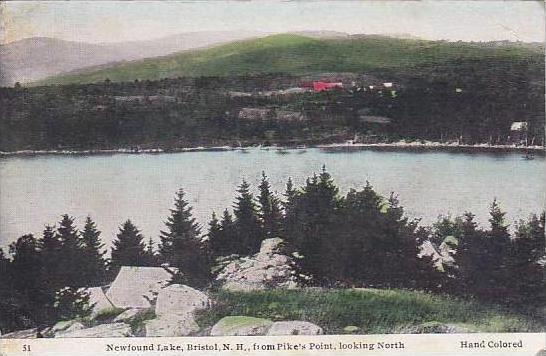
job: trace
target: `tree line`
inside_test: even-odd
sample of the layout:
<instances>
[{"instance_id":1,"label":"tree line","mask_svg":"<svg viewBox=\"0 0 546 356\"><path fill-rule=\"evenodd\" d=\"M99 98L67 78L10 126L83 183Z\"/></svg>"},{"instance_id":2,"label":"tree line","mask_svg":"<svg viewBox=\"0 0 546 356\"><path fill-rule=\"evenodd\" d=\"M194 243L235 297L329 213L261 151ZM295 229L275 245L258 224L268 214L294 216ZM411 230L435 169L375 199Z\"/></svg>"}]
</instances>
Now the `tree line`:
<instances>
[{"instance_id":1,"label":"tree line","mask_svg":"<svg viewBox=\"0 0 546 356\"><path fill-rule=\"evenodd\" d=\"M264 172L258 188L258 195L254 196L248 183L244 179L238 189L232 212L228 208L219 216L213 213L206 232L202 232L192 215L192 211L181 189L176 193L173 207L160 234L158 245L143 236L133 222L128 220L121 225L107 258L97 225L88 216L82 230L78 230L70 216L64 214L57 226L46 226L41 237L26 234L10 245L8 257L0 249L0 328L2 332L37 325L46 325L60 319L68 319L86 312L86 296L78 288L104 285L112 281L121 266L160 266L166 264L178 270L171 281L205 289L214 284L212 270L218 258L233 255L245 256L257 253L264 238L281 237L285 242L285 252L295 257L301 284L312 286L398 288L417 289L450 294L505 304L539 304L546 298L544 291L544 214L517 222L512 235L503 211L495 200L490 206L489 228L478 227L471 212L459 217L443 217L430 226L421 226L418 219L408 219L394 194L386 198L376 193L369 183L361 190L351 189L344 197L325 168L320 173L308 178L302 187L295 188L290 178L281 197L274 193ZM449 258L439 268L432 256L423 256L420 247L426 241L446 249Z\"/></svg>"},{"instance_id":2,"label":"tree line","mask_svg":"<svg viewBox=\"0 0 546 356\"><path fill-rule=\"evenodd\" d=\"M279 74L231 77L173 78L154 81L114 82L22 88L0 88L0 151L70 149L74 150L127 148L132 147L174 149L181 147L246 144L312 144L344 141L357 135L368 140L397 141L401 139L444 141L457 141L469 144L481 143L502 144L510 142L510 128L513 121L528 121L528 143L544 145L544 64L522 61L477 62L467 61L418 74L382 73L384 77L399 84L393 92L385 88L368 89L370 82L362 79L353 86L337 91L264 96L256 93L272 90L301 86L304 78ZM240 118L238 114L242 108L259 108L301 113L304 120L286 120L282 119L252 120ZM384 116L393 120L390 124L368 123L362 115ZM254 94L247 96L230 96L235 90Z\"/></svg>"}]
</instances>

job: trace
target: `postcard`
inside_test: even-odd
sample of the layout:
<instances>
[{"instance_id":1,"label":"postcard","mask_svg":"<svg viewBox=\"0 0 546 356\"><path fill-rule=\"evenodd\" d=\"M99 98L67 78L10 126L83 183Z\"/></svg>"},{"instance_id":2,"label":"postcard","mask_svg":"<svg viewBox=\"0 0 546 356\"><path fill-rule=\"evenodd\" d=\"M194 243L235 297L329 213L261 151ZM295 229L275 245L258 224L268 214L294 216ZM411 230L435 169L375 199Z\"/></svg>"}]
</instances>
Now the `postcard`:
<instances>
[{"instance_id":1,"label":"postcard","mask_svg":"<svg viewBox=\"0 0 546 356\"><path fill-rule=\"evenodd\" d=\"M542 1L255 1L0 1L0 355L310 355L546 355L545 213L546 189L545 148L545 9Z\"/></svg>"}]
</instances>

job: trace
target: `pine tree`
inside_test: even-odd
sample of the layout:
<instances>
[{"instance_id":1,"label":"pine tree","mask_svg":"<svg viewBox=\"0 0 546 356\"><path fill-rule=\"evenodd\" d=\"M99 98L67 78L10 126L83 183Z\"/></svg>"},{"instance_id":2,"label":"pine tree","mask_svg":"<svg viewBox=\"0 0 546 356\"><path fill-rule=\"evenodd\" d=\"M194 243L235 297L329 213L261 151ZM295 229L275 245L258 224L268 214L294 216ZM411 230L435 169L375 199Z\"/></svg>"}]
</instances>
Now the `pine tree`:
<instances>
[{"instance_id":1,"label":"pine tree","mask_svg":"<svg viewBox=\"0 0 546 356\"><path fill-rule=\"evenodd\" d=\"M448 273L454 277L449 291L468 296L471 295L479 295L482 287L488 284L488 277L487 273L482 273L489 269L487 257L488 253L485 232L478 228L478 224L474 221L475 217L472 213L468 212L463 216L462 232L460 236L456 254L454 256L455 259L454 266Z\"/></svg>"},{"instance_id":2,"label":"pine tree","mask_svg":"<svg viewBox=\"0 0 546 356\"><path fill-rule=\"evenodd\" d=\"M60 256L61 250L61 243L58 236L55 232L54 226L47 225L44 230L42 237L39 241L41 258L43 267L41 275L47 290L53 293L64 286L64 280L59 280L59 276L61 271L59 264L61 260Z\"/></svg>"},{"instance_id":3,"label":"pine tree","mask_svg":"<svg viewBox=\"0 0 546 356\"><path fill-rule=\"evenodd\" d=\"M337 273L336 252L339 246L335 246L339 230L339 204L338 189L324 167L321 174L307 179L306 184L298 194L294 195L293 205L287 212L285 223L285 235L293 249L301 253L304 257L300 262L301 272L314 277L315 283L324 284L329 284Z\"/></svg>"},{"instance_id":4,"label":"pine tree","mask_svg":"<svg viewBox=\"0 0 546 356\"><path fill-rule=\"evenodd\" d=\"M88 216L86 219L84 229L81 233L82 244L83 244L85 272L88 286L98 286L104 283L106 276L106 261L104 257L106 252L103 251L104 245L100 239L100 234L94 221Z\"/></svg>"},{"instance_id":5,"label":"pine tree","mask_svg":"<svg viewBox=\"0 0 546 356\"><path fill-rule=\"evenodd\" d=\"M487 253L484 257L488 263L487 268L481 272L488 276L488 283L483 287L487 287L487 290L484 288L481 294L485 297L497 297L508 293L510 286L506 285L509 279L509 257L511 246L511 241L510 234L508 230L508 226L505 222L505 217L506 213L501 210L498 202L494 199L490 209L490 229L487 234L487 240L486 249Z\"/></svg>"},{"instance_id":6,"label":"pine tree","mask_svg":"<svg viewBox=\"0 0 546 356\"><path fill-rule=\"evenodd\" d=\"M154 243L152 238L150 237L146 245L146 246L144 254L144 265L147 266L156 267L160 265L158 256L157 255L154 248Z\"/></svg>"},{"instance_id":7,"label":"pine tree","mask_svg":"<svg viewBox=\"0 0 546 356\"><path fill-rule=\"evenodd\" d=\"M273 194L270 189L270 185L264 172L262 172L262 179L259 188L260 194L258 199L260 210L260 216L262 224L262 236L266 238L282 237L282 223L283 217L279 200Z\"/></svg>"},{"instance_id":8,"label":"pine tree","mask_svg":"<svg viewBox=\"0 0 546 356\"><path fill-rule=\"evenodd\" d=\"M209 223L209 228L207 236L208 238L208 243L209 259L210 263L213 263L215 259L223 255L225 247L221 245L227 242L223 239L221 227L219 220L213 211L211 219Z\"/></svg>"},{"instance_id":9,"label":"pine tree","mask_svg":"<svg viewBox=\"0 0 546 356\"><path fill-rule=\"evenodd\" d=\"M433 266L433 262L431 257L419 257L420 250L419 245L422 238L422 232L418 227L419 220L410 220L405 216L403 207L400 206L398 198L392 193L389 198L382 226L382 236L375 241L374 249L377 255L382 256L382 268L379 284L391 287L433 289L437 288L440 281L440 276Z\"/></svg>"},{"instance_id":10,"label":"pine tree","mask_svg":"<svg viewBox=\"0 0 546 356\"><path fill-rule=\"evenodd\" d=\"M343 279L368 284L373 283L373 277L377 276L382 272L372 273L381 265L373 261L382 255L374 249L374 244L377 240L382 238L381 233L381 225L382 217L381 210L383 206L382 198L376 194L368 182L363 191L350 190L343 202L343 210L341 215L343 216L342 229L336 242L339 246L336 250L339 265L338 268Z\"/></svg>"},{"instance_id":11,"label":"pine tree","mask_svg":"<svg viewBox=\"0 0 546 356\"><path fill-rule=\"evenodd\" d=\"M85 256L82 242L79 233L74 224L74 218L64 214L57 230L57 238L60 242L59 257L59 277L62 285L68 287L86 287L84 260L85 262Z\"/></svg>"},{"instance_id":12,"label":"pine tree","mask_svg":"<svg viewBox=\"0 0 546 356\"><path fill-rule=\"evenodd\" d=\"M111 268L116 271L122 266L145 266L145 246L143 242L144 237L141 234L137 227L128 219L120 228L115 240L113 241L113 245L111 253Z\"/></svg>"},{"instance_id":13,"label":"pine tree","mask_svg":"<svg viewBox=\"0 0 546 356\"><path fill-rule=\"evenodd\" d=\"M261 229L256 206L253 195L250 192L250 185L244 180L243 180L237 191L239 195L236 199L234 210L235 219L234 224L236 236L236 241L234 241L233 252L242 255L249 255L258 252L262 240Z\"/></svg>"},{"instance_id":14,"label":"pine tree","mask_svg":"<svg viewBox=\"0 0 546 356\"><path fill-rule=\"evenodd\" d=\"M159 251L161 258L171 266L178 268L178 273L172 281L178 283L189 284L193 286L201 287L207 284L209 279L209 271L206 254L200 239L200 230L191 213L192 209L184 198L184 193L181 188L177 193L175 199L175 208L170 210L171 214L165 223L167 227L166 231L161 231L161 243L159 247Z\"/></svg>"},{"instance_id":15,"label":"pine tree","mask_svg":"<svg viewBox=\"0 0 546 356\"><path fill-rule=\"evenodd\" d=\"M238 237L236 233L234 220L232 216L226 208L223 213L222 220L220 224L220 236L218 241L221 241L218 248L220 256L226 256L238 253Z\"/></svg>"},{"instance_id":16,"label":"pine tree","mask_svg":"<svg viewBox=\"0 0 546 356\"><path fill-rule=\"evenodd\" d=\"M32 234L28 234L21 237L15 242L9 245L9 250L13 260L10 262L11 286L20 299L17 303L26 315L30 317L35 325L39 325L43 322L47 320L51 313L49 312L50 308L44 308L44 306L53 304L51 300L52 296L43 284L42 273L43 267L39 249L39 242Z\"/></svg>"},{"instance_id":17,"label":"pine tree","mask_svg":"<svg viewBox=\"0 0 546 356\"><path fill-rule=\"evenodd\" d=\"M508 265L508 279L507 284L511 287L510 293L507 297L507 301L513 304L528 305L537 304L544 300L546 293L545 266L538 261L545 256L545 242L544 213L540 218L533 214L528 221L520 221L516 227L515 238L512 243L513 247L510 256L510 262Z\"/></svg>"},{"instance_id":18,"label":"pine tree","mask_svg":"<svg viewBox=\"0 0 546 356\"><path fill-rule=\"evenodd\" d=\"M30 318L27 311L23 309L23 298L14 287L12 277L11 262L4 253L4 252L0 247L0 331L3 334L10 332L14 330L28 328L32 326L29 322Z\"/></svg>"},{"instance_id":19,"label":"pine tree","mask_svg":"<svg viewBox=\"0 0 546 356\"><path fill-rule=\"evenodd\" d=\"M297 191L298 190L294 189L293 183L291 177L289 177L287 182L286 185L286 189L284 194L285 200L283 204L283 205L286 215L288 215L294 205L294 202L297 196Z\"/></svg>"},{"instance_id":20,"label":"pine tree","mask_svg":"<svg viewBox=\"0 0 546 356\"><path fill-rule=\"evenodd\" d=\"M297 216L295 208L298 196L298 191L294 188L293 183L291 178L289 176L286 186L285 193L283 194L284 200L282 204L284 209L283 230L283 236L286 242L286 246L287 250L292 252L296 252L298 248L295 240L297 236L292 232L297 224Z\"/></svg>"}]
</instances>

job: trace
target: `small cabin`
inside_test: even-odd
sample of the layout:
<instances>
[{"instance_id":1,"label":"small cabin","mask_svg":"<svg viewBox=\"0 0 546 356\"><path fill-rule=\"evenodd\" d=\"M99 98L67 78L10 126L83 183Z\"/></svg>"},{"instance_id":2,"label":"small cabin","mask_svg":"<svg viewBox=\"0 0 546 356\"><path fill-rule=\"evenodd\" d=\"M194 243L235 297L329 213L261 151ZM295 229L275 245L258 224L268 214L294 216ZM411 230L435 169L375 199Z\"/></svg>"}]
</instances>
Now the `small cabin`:
<instances>
[{"instance_id":1,"label":"small cabin","mask_svg":"<svg viewBox=\"0 0 546 356\"><path fill-rule=\"evenodd\" d=\"M238 116L239 119L254 121L258 121L265 120L273 118L274 110L267 108L243 108L239 111Z\"/></svg>"},{"instance_id":2,"label":"small cabin","mask_svg":"<svg viewBox=\"0 0 546 356\"><path fill-rule=\"evenodd\" d=\"M514 144L526 144L528 127L528 123L527 122L517 121L519 122L514 122L511 124L510 131L510 142Z\"/></svg>"},{"instance_id":3,"label":"small cabin","mask_svg":"<svg viewBox=\"0 0 546 356\"><path fill-rule=\"evenodd\" d=\"M313 84L313 89L315 92L330 91L328 90L343 88L343 83L339 82L330 82L314 81Z\"/></svg>"}]
</instances>

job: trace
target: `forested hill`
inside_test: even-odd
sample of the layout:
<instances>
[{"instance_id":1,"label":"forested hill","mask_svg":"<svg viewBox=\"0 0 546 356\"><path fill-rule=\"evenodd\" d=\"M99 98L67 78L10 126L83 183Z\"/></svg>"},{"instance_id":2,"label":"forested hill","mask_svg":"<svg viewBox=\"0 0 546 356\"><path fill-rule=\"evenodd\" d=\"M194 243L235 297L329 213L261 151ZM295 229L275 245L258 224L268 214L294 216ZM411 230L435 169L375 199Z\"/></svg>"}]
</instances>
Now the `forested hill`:
<instances>
[{"instance_id":1,"label":"forested hill","mask_svg":"<svg viewBox=\"0 0 546 356\"><path fill-rule=\"evenodd\" d=\"M270 73L282 73L296 75L330 72L375 73L388 73L392 76L403 77L409 73L426 76L435 68L447 66L455 71L460 64L479 62L495 67L499 62L524 63L526 69L531 76L540 75L544 65L543 46L531 44L500 42L478 43L431 41L374 36L357 35L344 38L328 39L321 39L292 34L281 34L258 39L245 40L206 49L179 53L163 57L150 58L132 62L125 62L87 69L83 71L49 78L34 84L56 84L100 82L108 78L112 81L155 80L166 78L182 77L251 75Z\"/></svg>"}]
</instances>

